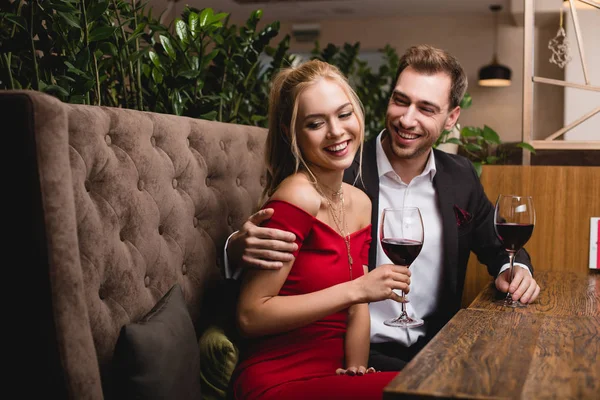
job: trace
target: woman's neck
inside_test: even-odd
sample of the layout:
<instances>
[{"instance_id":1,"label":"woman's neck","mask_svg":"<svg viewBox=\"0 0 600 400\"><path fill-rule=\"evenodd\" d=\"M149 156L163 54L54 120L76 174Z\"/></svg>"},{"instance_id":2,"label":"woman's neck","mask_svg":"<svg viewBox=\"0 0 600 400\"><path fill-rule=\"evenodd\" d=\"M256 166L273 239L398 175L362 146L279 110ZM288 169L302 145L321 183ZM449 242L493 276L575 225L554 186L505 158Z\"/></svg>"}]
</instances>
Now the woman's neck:
<instances>
[{"instance_id":1,"label":"woman's neck","mask_svg":"<svg viewBox=\"0 0 600 400\"><path fill-rule=\"evenodd\" d=\"M343 171L327 171L321 170L317 168L311 167L310 172L306 171L304 172L308 175L309 179L312 178L316 179L316 183L319 187L320 190L330 198L338 197L341 193L342 186L343 180Z\"/></svg>"}]
</instances>

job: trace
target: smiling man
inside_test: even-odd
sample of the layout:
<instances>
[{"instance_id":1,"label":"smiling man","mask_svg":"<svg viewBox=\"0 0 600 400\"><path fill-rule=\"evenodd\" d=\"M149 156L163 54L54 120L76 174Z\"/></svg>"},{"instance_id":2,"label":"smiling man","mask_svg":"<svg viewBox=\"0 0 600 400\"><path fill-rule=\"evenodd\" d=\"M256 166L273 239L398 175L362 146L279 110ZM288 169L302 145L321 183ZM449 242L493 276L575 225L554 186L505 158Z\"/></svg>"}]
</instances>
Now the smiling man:
<instances>
[{"instance_id":1,"label":"smiling man","mask_svg":"<svg viewBox=\"0 0 600 400\"><path fill-rule=\"evenodd\" d=\"M391 299L370 303L371 327L370 365L380 370L400 370L437 333L460 308L468 260L473 251L481 263L485 264L499 291L512 293L512 298L528 304L537 298L540 288L533 278L530 257L524 249L517 254L515 276L509 286L508 256L495 234L493 222L494 208L488 198L470 161L462 156L448 154L432 148L442 131L454 126L460 114L460 103L467 89L466 74L456 59L443 50L425 45L410 47L401 58L393 92L387 108L385 129L374 139L365 143L361 176L359 176L359 156L345 173L344 180L362 189L372 200L372 240L369 256L369 268L390 263L379 242L379 217L385 207L417 206L421 210L424 226L424 241L421 253L411 266L410 301L407 305L408 316L425 319L425 325L409 329L386 326L382 321L400 315L401 304ZM292 260L291 252L295 247L293 234L261 227L261 223L273 214L268 210L253 215L230 240L225 253L229 261L225 274L231 274L233 268L281 269L282 262Z\"/></svg>"}]
</instances>

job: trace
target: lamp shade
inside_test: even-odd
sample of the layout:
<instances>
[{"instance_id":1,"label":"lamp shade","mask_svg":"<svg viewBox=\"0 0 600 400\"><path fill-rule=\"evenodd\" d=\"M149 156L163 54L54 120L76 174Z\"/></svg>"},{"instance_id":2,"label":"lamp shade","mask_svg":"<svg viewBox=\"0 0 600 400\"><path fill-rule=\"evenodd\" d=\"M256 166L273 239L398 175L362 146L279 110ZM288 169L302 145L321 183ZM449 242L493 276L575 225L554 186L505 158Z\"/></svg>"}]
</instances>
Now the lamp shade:
<instances>
[{"instance_id":1,"label":"lamp shade","mask_svg":"<svg viewBox=\"0 0 600 400\"><path fill-rule=\"evenodd\" d=\"M480 86L497 87L511 86L511 70L507 67L503 65L497 63L493 63L482 67L479 71L479 79L478 83Z\"/></svg>"}]
</instances>

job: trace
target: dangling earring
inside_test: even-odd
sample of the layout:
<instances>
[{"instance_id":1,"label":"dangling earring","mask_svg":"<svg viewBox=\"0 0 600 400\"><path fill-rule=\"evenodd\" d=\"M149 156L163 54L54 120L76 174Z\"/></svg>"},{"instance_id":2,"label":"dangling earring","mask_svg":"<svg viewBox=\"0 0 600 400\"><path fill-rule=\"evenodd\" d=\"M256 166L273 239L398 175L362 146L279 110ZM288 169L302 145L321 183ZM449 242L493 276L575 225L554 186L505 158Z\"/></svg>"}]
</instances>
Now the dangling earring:
<instances>
[{"instance_id":1,"label":"dangling earring","mask_svg":"<svg viewBox=\"0 0 600 400\"><path fill-rule=\"evenodd\" d=\"M566 33L563 27L563 8L561 3L560 13L560 17L559 28L555 37L549 41L548 47L552 52L549 62L557 65L558 67L562 68L572 59L569 55L569 45L568 41L566 37Z\"/></svg>"}]
</instances>

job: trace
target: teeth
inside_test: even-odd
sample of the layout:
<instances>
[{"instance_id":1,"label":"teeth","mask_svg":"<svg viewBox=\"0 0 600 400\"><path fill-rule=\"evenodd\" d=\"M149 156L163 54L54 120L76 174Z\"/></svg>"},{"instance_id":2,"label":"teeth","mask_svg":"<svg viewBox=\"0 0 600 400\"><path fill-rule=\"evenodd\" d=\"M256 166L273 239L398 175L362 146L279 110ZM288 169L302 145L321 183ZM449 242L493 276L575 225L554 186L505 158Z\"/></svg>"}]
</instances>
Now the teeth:
<instances>
[{"instance_id":1,"label":"teeth","mask_svg":"<svg viewBox=\"0 0 600 400\"><path fill-rule=\"evenodd\" d=\"M327 150L332 151L338 151L342 150L346 148L348 144L347 140L346 142L341 143L333 146L328 147Z\"/></svg>"},{"instance_id":2,"label":"teeth","mask_svg":"<svg viewBox=\"0 0 600 400\"><path fill-rule=\"evenodd\" d=\"M406 139L415 139L419 137L418 135L413 134L409 134L401 131L397 131L397 132L401 138Z\"/></svg>"}]
</instances>

